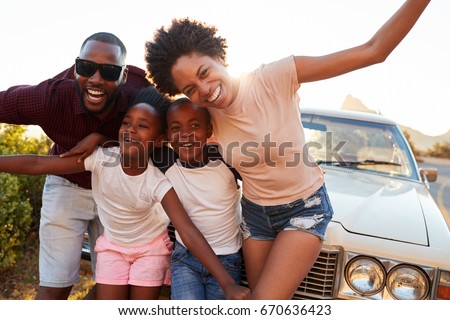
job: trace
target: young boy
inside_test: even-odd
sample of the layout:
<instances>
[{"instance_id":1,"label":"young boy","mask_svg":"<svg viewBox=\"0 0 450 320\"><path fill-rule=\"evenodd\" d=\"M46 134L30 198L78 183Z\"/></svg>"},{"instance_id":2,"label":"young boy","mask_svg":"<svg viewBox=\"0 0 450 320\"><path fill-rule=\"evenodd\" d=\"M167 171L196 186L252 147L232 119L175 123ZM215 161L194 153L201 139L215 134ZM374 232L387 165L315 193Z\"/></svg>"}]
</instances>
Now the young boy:
<instances>
[{"instance_id":1,"label":"young boy","mask_svg":"<svg viewBox=\"0 0 450 320\"><path fill-rule=\"evenodd\" d=\"M96 244L95 250L98 254L96 277L98 299L158 299L162 285L170 284L170 256L173 248L167 233L168 215L184 242L215 276L227 294L227 298L236 299L249 298L249 292L247 288L240 287L227 272L206 241L184 210L175 192L167 179L153 164L150 158L154 148L162 142L164 130L164 123L159 112L146 101L145 93L138 96L143 100L136 100L125 116L119 131L119 146L108 148L98 148L82 162L78 161L78 156L67 157L24 155L0 157L0 171L11 173L36 175L45 174L75 173L87 170L92 172L92 186L94 199L98 207L99 216L105 231Z\"/></svg>"},{"instance_id":2,"label":"young boy","mask_svg":"<svg viewBox=\"0 0 450 320\"><path fill-rule=\"evenodd\" d=\"M217 150L216 146L207 144L207 140L212 134L212 127L208 110L197 106L185 98L181 98L173 102L169 107L166 117L167 127L166 134L169 141L178 158L166 171L162 169L172 185L193 222L204 236L231 276L239 284L241 273L241 257L239 252L242 242L239 226L240 218L240 190L236 182L236 172L231 170L224 162ZM198 299L202 300L225 299L225 295L216 280L194 256L183 241L177 229L175 233L176 239L175 247L172 257L172 282L171 286L172 299L176 300L185 299Z\"/></svg>"}]
</instances>

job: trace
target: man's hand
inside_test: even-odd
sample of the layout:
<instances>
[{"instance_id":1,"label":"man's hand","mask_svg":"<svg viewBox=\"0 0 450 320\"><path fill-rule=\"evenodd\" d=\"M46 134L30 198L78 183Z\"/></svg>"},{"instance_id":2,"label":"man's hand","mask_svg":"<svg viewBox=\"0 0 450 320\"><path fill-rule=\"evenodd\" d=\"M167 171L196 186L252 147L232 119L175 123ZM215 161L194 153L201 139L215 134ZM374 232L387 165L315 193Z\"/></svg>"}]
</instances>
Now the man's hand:
<instances>
[{"instance_id":1,"label":"man's hand","mask_svg":"<svg viewBox=\"0 0 450 320\"><path fill-rule=\"evenodd\" d=\"M76 162L80 163L91 154L93 153L97 146L108 146L106 145L113 142L101 134L97 133L92 133L80 141L75 147L68 151L60 155L60 157L66 157L70 156L79 155Z\"/></svg>"}]
</instances>

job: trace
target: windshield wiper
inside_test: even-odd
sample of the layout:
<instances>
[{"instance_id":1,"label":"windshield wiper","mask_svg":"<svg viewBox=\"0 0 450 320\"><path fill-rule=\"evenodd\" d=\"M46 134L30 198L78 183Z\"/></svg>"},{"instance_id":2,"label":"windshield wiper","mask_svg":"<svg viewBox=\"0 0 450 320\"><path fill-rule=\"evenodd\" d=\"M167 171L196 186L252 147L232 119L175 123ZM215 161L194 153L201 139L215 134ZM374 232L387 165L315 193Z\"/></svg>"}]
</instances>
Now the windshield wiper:
<instances>
[{"instance_id":1,"label":"windshield wiper","mask_svg":"<svg viewBox=\"0 0 450 320\"><path fill-rule=\"evenodd\" d=\"M343 161L331 160L333 161L319 160L317 162L318 164L333 165L344 167L350 167L362 165L386 165L401 166L401 164L400 163L384 161L380 161L367 159L366 160L360 161L347 161L341 160Z\"/></svg>"}]
</instances>

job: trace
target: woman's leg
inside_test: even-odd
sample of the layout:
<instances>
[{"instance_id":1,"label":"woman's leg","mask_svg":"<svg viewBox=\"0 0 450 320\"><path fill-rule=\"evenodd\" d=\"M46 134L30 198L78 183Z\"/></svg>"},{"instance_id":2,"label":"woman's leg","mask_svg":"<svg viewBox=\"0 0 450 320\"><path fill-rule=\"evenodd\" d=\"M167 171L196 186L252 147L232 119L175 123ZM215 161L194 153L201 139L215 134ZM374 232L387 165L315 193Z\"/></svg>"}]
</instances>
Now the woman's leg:
<instances>
[{"instance_id":1,"label":"woman's leg","mask_svg":"<svg viewBox=\"0 0 450 320\"><path fill-rule=\"evenodd\" d=\"M285 205L268 206L262 207L244 198L241 199L243 220L241 224L244 239L243 244L244 259L250 288L254 299L291 299L297 287L306 276L319 255L328 224L332 218L333 212L329 198L324 185L307 198L297 200Z\"/></svg>"},{"instance_id":2,"label":"woman's leg","mask_svg":"<svg viewBox=\"0 0 450 320\"><path fill-rule=\"evenodd\" d=\"M295 230L287 230L279 233L274 242L259 274L258 280L252 291L252 297L255 299L266 299L270 300L281 299L291 299L297 287L306 276L311 268L314 264L320 252L322 245L320 238L317 236L307 232ZM259 252L251 253L257 255ZM258 250L253 247L253 251Z\"/></svg>"},{"instance_id":3,"label":"woman's leg","mask_svg":"<svg viewBox=\"0 0 450 320\"><path fill-rule=\"evenodd\" d=\"M246 275L249 287L252 292L255 287L259 279L265 265L271 249L273 244L273 240L257 240L245 239L243 242L243 253Z\"/></svg>"}]
</instances>

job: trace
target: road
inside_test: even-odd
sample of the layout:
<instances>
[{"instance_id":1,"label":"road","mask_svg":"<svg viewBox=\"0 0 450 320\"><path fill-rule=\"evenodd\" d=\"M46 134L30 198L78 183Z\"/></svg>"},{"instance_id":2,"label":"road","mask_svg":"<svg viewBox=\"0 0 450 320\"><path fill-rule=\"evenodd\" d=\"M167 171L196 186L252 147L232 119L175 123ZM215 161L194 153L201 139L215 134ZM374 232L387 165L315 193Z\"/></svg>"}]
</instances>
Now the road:
<instances>
[{"instance_id":1,"label":"road","mask_svg":"<svg viewBox=\"0 0 450 320\"><path fill-rule=\"evenodd\" d=\"M419 167L428 168L434 168L438 169L438 174L437 181L430 184L430 191L433 197L438 205L444 216L450 229L450 159L442 159L427 157L423 158L423 162L419 163Z\"/></svg>"}]
</instances>

